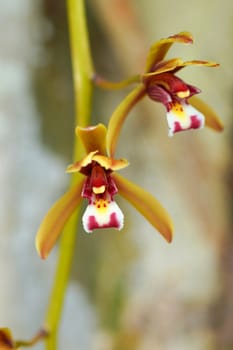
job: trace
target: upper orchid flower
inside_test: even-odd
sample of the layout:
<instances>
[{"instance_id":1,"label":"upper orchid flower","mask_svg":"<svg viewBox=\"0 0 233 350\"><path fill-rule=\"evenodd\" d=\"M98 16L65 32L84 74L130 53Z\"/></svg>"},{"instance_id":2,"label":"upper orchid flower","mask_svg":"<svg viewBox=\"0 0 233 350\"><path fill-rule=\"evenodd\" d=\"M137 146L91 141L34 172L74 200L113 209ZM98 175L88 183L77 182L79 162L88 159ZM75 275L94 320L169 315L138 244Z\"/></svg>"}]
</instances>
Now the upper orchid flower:
<instances>
[{"instance_id":1,"label":"upper orchid flower","mask_svg":"<svg viewBox=\"0 0 233 350\"><path fill-rule=\"evenodd\" d=\"M42 258L46 258L55 243L65 224L74 211L80 204L83 198L88 199L88 204L82 218L83 226L86 232L90 232L95 229L112 227L120 230L123 226L123 214L119 207L113 199L117 192L130 202L165 238L169 243L172 239L173 225L166 211L155 198L141 188L114 172L127 166L128 162L124 159L115 159L109 150L108 143L106 145L107 129L102 123L97 125L84 128L76 127L76 134L81 140L87 154L80 160L71 165L67 168L67 172L72 173L76 172L83 175L78 177L76 185L71 188L67 193L60 198L50 210L44 219L39 229L36 239L37 250Z\"/></svg>"},{"instance_id":2,"label":"upper orchid flower","mask_svg":"<svg viewBox=\"0 0 233 350\"><path fill-rule=\"evenodd\" d=\"M107 81L97 74L94 77L94 82L99 86L108 89L120 89L132 83L139 83L137 87L131 92L119 106L111 117L109 124L109 128L115 136L115 142L116 144L122 126L130 111L135 104L147 94L153 100L162 103L166 108L169 131L170 137L176 132L184 130L202 128L204 125L218 131L223 131L223 124L215 112L204 102L195 96L202 91L198 88L186 83L175 75L178 71L185 67L194 65L199 66L215 67L219 65L214 62L200 60L184 61L180 58L176 58L167 60L164 59L171 46L176 43L190 44L194 42L191 34L187 32L182 32L161 40L153 44L148 54L144 74L136 75L125 80L115 83ZM112 141L112 152L115 149L115 145ZM124 109L124 113L119 113L120 109Z\"/></svg>"},{"instance_id":3,"label":"upper orchid flower","mask_svg":"<svg viewBox=\"0 0 233 350\"><path fill-rule=\"evenodd\" d=\"M167 113L167 118L169 130L169 136L172 136L176 132L184 130L202 128L205 124L219 131L222 130L223 126L221 122L214 112L206 105L201 101L196 98L191 98L202 91L198 88L186 83L175 75L182 68L193 65L212 67L218 66L218 64L214 62L199 60L188 61L184 62L182 59L178 58L168 60L164 60L165 55L173 43L185 43L189 44L194 42L193 41L191 34L186 32L181 32L181 33L174 35L155 43L152 47L147 58L146 69L145 73L141 76L146 89L147 94L151 99L161 103L165 106Z\"/></svg>"}]
</instances>

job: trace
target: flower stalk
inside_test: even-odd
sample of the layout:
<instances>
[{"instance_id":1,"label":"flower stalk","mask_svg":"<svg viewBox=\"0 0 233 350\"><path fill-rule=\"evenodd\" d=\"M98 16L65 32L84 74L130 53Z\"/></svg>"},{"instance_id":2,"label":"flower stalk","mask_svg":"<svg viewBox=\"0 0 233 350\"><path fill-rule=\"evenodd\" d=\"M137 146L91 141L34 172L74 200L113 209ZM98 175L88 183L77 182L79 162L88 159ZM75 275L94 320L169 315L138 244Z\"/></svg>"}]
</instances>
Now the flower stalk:
<instances>
[{"instance_id":1,"label":"flower stalk","mask_svg":"<svg viewBox=\"0 0 233 350\"><path fill-rule=\"evenodd\" d=\"M90 52L88 35L87 30L84 0L67 0L67 6L70 37L71 57L73 72L74 86L75 116L75 125L86 126L90 123L90 115L92 103L92 83L91 78L93 75L93 66ZM76 210L65 227L59 246L59 253L56 273L45 320L45 329L50 333L46 340L46 350L53 350L57 349L57 335L61 317L66 289L67 287L70 271L77 232L77 222L79 215L79 210ZM75 138L73 156L74 160L81 157L83 150L78 138ZM75 185L81 175L77 174L71 178L71 187Z\"/></svg>"}]
</instances>

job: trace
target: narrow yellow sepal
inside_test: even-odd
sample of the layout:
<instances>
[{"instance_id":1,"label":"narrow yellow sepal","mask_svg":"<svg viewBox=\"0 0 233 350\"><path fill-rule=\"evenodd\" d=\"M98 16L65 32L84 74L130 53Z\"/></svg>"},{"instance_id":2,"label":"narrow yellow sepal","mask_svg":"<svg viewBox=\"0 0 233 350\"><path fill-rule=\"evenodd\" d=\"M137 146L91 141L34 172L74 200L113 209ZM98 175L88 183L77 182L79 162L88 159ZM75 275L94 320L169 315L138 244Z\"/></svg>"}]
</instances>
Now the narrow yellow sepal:
<instances>
[{"instance_id":1,"label":"narrow yellow sepal","mask_svg":"<svg viewBox=\"0 0 233 350\"><path fill-rule=\"evenodd\" d=\"M162 206L159 201L155 199L152 195L141 188L135 184L128 180L118 174L114 173L112 176L117 187L120 195L130 202L164 237L168 242L172 242L173 232L173 224L171 218L167 212Z\"/></svg>"},{"instance_id":2,"label":"narrow yellow sepal","mask_svg":"<svg viewBox=\"0 0 233 350\"><path fill-rule=\"evenodd\" d=\"M156 68L155 71L147 73L144 73L142 76L143 81L146 81L147 78L150 78L159 74L161 74L167 72L171 72L175 70L178 67L182 66L184 62L183 61L181 58L175 58L166 61L162 61Z\"/></svg>"},{"instance_id":3,"label":"narrow yellow sepal","mask_svg":"<svg viewBox=\"0 0 233 350\"><path fill-rule=\"evenodd\" d=\"M152 45L148 54L146 63L145 72L149 72L153 65L158 62L163 60L171 46L175 43L178 43L189 44L193 43L193 39L192 35L188 32L181 32L179 33L164 39L162 39Z\"/></svg>"},{"instance_id":4,"label":"narrow yellow sepal","mask_svg":"<svg viewBox=\"0 0 233 350\"><path fill-rule=\"evenodd\" d=\"M224 128L223 122L221 120L213 109L207 104L199 98L195 96L194 96L189 99L189 103L198 110L205 116L205 126L206 126L214 130L219 132L223 130Z\"/></svg>"},{"instance_id":5,"label":"narrow yellow sepal","mask_svg":"<svg viewBox=\"0 0 233 350\"><path fill-rule=\"evenodd\" d=\"M49 211L43 220L41 224L37 233L36 240L36 248L38 253L42 259L46 258L53 247L64 227L67 221L81 202L81 193L84 181L83 177L80 181L61 197L53 206Z\"/></svg>"}]
</instances>

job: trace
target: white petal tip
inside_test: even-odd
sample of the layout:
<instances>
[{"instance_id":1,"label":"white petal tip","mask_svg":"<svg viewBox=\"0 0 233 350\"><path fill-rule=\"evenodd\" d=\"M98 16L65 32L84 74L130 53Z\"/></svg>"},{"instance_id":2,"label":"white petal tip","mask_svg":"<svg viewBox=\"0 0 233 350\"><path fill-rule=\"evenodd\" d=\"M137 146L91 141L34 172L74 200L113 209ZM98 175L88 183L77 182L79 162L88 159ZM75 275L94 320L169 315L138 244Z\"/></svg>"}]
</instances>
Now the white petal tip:
<instances>
[{"instance_id":1,"label":"white petal tip","mask_svg":"<svg viewBox=\"0 0 233 350\"><path fill-rule=\"evenodd\" d=\"M182 103L180 104L176 103L172 109L167 113L167 119L169 128L169 132L168 137L172 137L174 133L191 129L201 129L204 127L205 121L204 115L197 110L192 106L186 103Z\"/></svg>"},{"instance_id":2,"label":"white petal tip","mask_svg":"<svg viewBox=\"0 0 233 350\"><path fill-rule=\"evenodd\" d=\"M85 231L90 234L93 230L103 228L114 228L120 231L123 227L124 221L124 217L122 212L118 205L113 201L109 203L102 199L101 199L94 204L89 204L86 209L83 216L82 220L83 226Z\"/></svg>"}]
</instances>

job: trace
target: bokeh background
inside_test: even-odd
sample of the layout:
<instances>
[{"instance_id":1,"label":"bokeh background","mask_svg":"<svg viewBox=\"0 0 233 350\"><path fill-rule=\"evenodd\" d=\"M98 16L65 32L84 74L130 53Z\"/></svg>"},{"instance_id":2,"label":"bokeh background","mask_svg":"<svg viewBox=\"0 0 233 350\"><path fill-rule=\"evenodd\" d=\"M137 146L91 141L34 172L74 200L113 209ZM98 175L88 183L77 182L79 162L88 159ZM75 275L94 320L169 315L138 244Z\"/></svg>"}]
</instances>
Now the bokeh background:
<instances>
[{"instance_id":1,"label":"bokeh background","mask_svg":"<svg viewBox=\"0 0 233 350\"><path fill-rule=\"evenodd\" d=\"M145 98L131 113L122 131L117 156L129 159L131 166L123 171L124 175L148 190L160 200L172 216L175 224L175 241L169 246L150 225L123 200L117 199L125 213L125 228L122 232L108 230L88 236L80 229L59 338L61 350L233 350L233 267L232 196L233 192L232 145L233 126L232 115L233 72L232 68L233 2L229 0L198 0L193 2L161 0L86 0L88 23L94 63L97 71L112 80L118 80L143 70L147 50L154 41L184 30L194 33L194 46L175 45L170 52L171 57L214 60L222 65L217 69L194 67L182 71L180 76L190 83L203 89L202 98L214 107L225 123L225 131L219 134L207 129L196 132L180 133L171 139L167 137L167 127L163 107ZM34 247L35 234L42 218L51 205L67 188L69 177L63 171L71 161L74 130L74 105L65 0L1 0L0 23L0 194L0 325L10 327L17 338L30 338L43 322L57 259L56 247L47 261L40 261ZM112 92L95 89L92 122L107 122L112 112L128 91ZM44 349L41 343L35 349Z\"/></svg>"}]
</instances>

